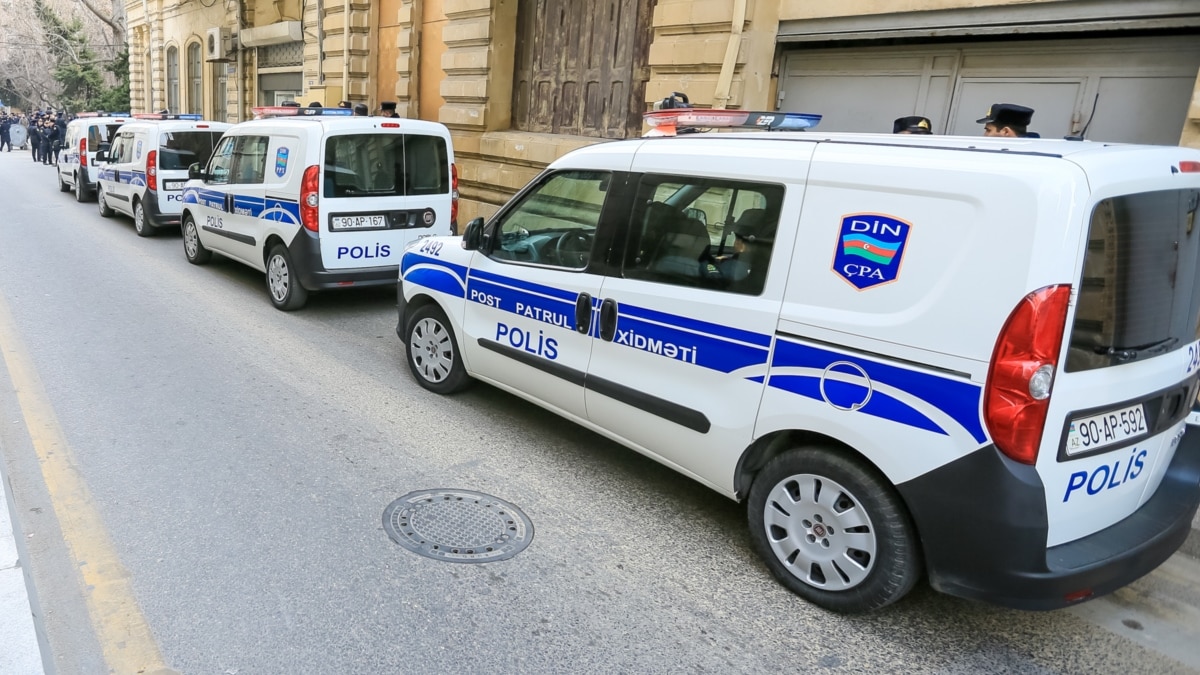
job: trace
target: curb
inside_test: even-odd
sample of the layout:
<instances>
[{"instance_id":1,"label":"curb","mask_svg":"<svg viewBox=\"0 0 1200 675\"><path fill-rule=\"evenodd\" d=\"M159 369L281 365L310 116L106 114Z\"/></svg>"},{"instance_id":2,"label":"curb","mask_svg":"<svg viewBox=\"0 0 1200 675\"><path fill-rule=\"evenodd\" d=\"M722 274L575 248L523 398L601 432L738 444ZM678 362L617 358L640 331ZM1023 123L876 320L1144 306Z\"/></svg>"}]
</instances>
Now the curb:
<instances>
[{"instance_id":1,"label":"curb","mask_svg":"<svg viewBox=\"0 0 1200 675\"><path fill-rule=\"evenodd\" d=\"M0 623L0 644L5 645L0 651L0 672L11 673L40 674L45 672L35 627L24 569L20 556L14 527L10 517L9 497L4 480L0 476L0 616L5 618Z\"/></svg>"}]
</instances>

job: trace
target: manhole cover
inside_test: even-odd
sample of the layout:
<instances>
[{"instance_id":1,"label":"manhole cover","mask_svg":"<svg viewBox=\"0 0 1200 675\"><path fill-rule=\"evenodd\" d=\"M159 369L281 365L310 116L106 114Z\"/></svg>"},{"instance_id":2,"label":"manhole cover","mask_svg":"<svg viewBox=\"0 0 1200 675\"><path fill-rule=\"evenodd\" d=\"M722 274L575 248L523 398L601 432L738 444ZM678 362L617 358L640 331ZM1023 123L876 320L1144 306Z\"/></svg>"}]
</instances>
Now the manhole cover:
<instances>
[{"instance_id":1,"label":"manhole cover","mask_svg":"<svg viewBox=\"0 0 1200 675\"><path fill-rule=\"evenodd\" d=\"M508 559L525 549L533 538L534 529L530 520L513 504L489 495L469 490L437 489L411 492L388 505L383 514L383 527L394 542L420 555L442 561L466 563L482 563Z\"/></svg>"}]
</instances>

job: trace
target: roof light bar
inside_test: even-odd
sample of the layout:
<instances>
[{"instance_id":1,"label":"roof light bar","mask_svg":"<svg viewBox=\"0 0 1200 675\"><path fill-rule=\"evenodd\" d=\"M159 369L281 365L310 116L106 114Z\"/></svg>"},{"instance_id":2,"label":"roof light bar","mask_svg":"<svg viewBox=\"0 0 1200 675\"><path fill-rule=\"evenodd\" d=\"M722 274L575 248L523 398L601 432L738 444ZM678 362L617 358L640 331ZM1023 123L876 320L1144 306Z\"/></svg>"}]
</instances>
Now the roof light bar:
<instances>
[{"instance_id":1,"label":"roof light bar","mask_svg":"<svg viewBox=\"0 0 1200 675\"><path fill-rule=\"evenodd\" d=\"M203 120L203 116L199 114L173 114L151 113L133 114L134 119L149 120L179 120L198 121Z\"/></svg>"},{"instance_id":2,"label":"roof light bar","mask_svg":"<svg viewBox=\"0 0 1200 675\"><path fill-rule=\"evenodd\" d=\"M115 113L98 111L92 111L90 112L81 112L76 114L76 118L105 117L129 117L129 112L121 112Z\"/></svg>"},{"instance_id":3,"label":"roof light bar","mask_svg":"<svg viewBox=\"0 0 1200 675\"><path fill-rule=\"evenodd\" d=\"M298 117L321 116L352 116L354 112L350 109L341 108L278 106L252 107L254 115L259 118L276 117Z\"/></svg>"},{"instance_id":4,"label":"roof light bar","mask_svg":"<svg viewBox=\"0 0 1200 675\"><path fill-rule=\"evenodd\" d=\"M684 108L645 112L642 118L651 129L646 136L666 136L675 135L678 129L691 128L743 128L774 131L798 131L813 128L820 122L822 115L803 113L763 112L722 109L705 109Z\"/></svg>"}]
</instances>

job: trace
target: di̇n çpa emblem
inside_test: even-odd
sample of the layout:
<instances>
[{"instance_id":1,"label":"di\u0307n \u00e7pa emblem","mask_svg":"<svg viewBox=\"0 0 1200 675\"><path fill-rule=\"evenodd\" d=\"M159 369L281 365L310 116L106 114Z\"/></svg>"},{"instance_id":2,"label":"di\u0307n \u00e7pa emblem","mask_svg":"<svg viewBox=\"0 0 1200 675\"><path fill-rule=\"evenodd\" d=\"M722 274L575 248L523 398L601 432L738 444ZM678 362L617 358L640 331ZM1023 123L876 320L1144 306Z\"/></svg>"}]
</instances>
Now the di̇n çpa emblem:
<instances>
[{"instance_id":1,"label":"di\u0307n \u00e7pa emblem","mask_svg":"<svg viewBox=\"0 0 1200 675\"><path fill-rule=\"evenodd\" d=\"M842 218L832 270L857 289L862 290L894 281L898 278L911 228L910 223L885 214L860 213L847 215Z\"/></svg>"},{"instance_id":2,"label":"di\u0307n \u00e7pa emblem","mask_svg":"<svg viewBox=\"0 0 1200 675\"><path fill-rule=\"evenodd\" d=\"M287 147L280 147L277 151L277 155L275 165L275 172L278 177L283 177L287 169L289 150Z\"/></svg>"}]
</instances>

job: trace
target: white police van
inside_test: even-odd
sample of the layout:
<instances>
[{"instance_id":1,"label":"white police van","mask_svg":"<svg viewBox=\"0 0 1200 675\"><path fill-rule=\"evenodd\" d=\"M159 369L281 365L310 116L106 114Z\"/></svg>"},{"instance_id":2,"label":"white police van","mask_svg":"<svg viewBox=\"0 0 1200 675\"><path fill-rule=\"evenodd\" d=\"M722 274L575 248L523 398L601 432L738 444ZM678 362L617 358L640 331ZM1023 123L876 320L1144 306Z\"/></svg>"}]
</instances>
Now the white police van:
<instances>
[{"instance_id":1,"label":"white police van","mask_svg":"<svg viewBox=\"0 0 1200 675\"><path fill-rule=\"evenodd\" d=\"M258 119L235 125L226 132L203 171L195 167L184 193L182 224L186 258L194 264L205 264L215 252L265 272L270 299L281 311L302 308L310 291L357 286L394 284L403 247L417 238L456 233L457 179L450 134L442 124L406 119L353 117L347 108L255 108Z\"/></svg>"},{"instance_id":2,"label":"white police van","mask_svg":"<svg viewBox=\"0 0 1200 675\"><path fill-rule=\"evenodd\" d=\"M67 124L62 149L59 155L56 172L59 190L63 192L73 191L78 202L90 200L95 192L99 175L95 162L97 152L108 149L118 129L132 118L126 113L85 112L79 114Z\"/></svg>"},{"instance_id":3,"label":"white police van","mask_svg":"<svg viewBox=\"0 0 1200 675\"><path fill-rule=\"evenodd\" d=\"M1053 609L1112 591L1151 571L1182 545L1200 499L1200 434L1186 432L1185 419L1198 392L1200 300L1200 152L1189 149L1046 140L760 132L696 134L598 144L562 156L487 222L472 221L461 238L430 238L408 247L401 262L399 334L416 381L433 392L453 393L475 378L512 392L661 462L748 506L751 539L774 576L796 593L833 611L862 612L897 601L924 575L938 591L1025 609Z\"/></svg>"},{"instance_id":4,"label":"white police van","mask_svg":"<svg viewBox=\"0 0 1200 675\"><path fill-rule=\"evenodd\" d=\"M182 210L183 188L188 179L188 168L195 163L206 164L224 131L233 126L227 123L203 121L202 115L186 114L135 114L135 121L124 124L114 135L110 148L96 153L94 163L98 175L96 195L99 212L105 218L119 212L132 217L136 233L142 237L152 236L162 227L179 227Z\"/></svg>"}]
</instances>

